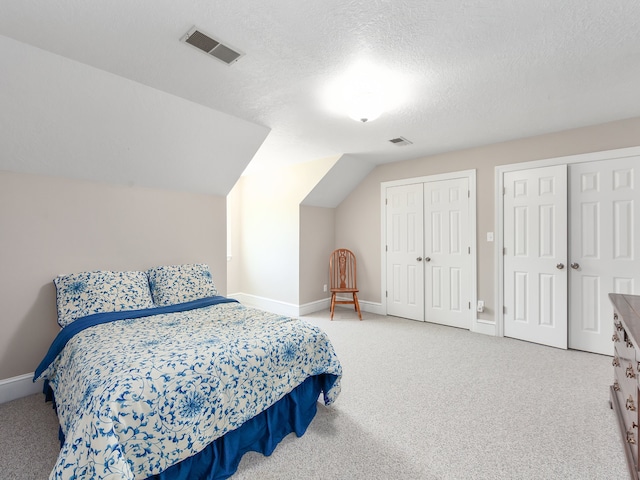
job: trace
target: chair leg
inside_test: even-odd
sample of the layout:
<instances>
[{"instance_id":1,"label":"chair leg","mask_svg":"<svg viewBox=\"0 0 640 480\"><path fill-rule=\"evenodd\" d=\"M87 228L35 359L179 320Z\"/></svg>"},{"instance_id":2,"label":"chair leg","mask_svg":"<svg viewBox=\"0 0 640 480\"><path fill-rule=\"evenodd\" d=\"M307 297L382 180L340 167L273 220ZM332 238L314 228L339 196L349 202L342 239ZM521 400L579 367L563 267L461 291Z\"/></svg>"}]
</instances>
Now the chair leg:
<instances>
[{"instance_id":1,"label":"chair leg","mask_svg":"<svg viewBox=\"0 0 640 480\"><path fill-rule=\"evenodd\" d=\"M353 298L355 306L355 309L357 312L360 320L362 320L362 317L359 302L357 296L357 295L354 291L353 296Z\"/></svg>"},{"instance_id":2,"label":"chair leg","mask_svg":"<svg viewBox=\"0 0 640 480\"><path fill-rule=\"evenodd\" d=\"M330 320L333 320L336 297L336 293L332 293L331 299L331 303L330 310L331 311Z\"/></svg>"}]
</instances>

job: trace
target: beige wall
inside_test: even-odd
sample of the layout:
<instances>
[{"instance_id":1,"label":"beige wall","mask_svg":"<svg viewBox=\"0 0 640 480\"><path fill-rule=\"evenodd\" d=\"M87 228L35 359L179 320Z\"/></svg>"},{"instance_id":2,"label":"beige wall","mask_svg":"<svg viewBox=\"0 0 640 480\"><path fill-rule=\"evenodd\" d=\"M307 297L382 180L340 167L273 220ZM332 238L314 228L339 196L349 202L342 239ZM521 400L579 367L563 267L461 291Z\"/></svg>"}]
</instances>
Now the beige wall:
<instances>
[{"instance_id":1,"label":"beige wall","mask_svg":"<svg viewBox=\"0 0 640 480\"><path fill-rule=\"evenodd\" d=\"M484 300L487 308L480 318L494 319L494 244L486 241L486 232L494 232L494 166L513 163L628 147L640 145L640 117L626 120L534 137L407 161L379 166L336 208L336 244L353 249L358 258L358 282L361 300L381 303L381 241L380 182L472 169L477 171L478 294L478 299Z\"/></svg>"},{"instance_id":2,"label":"beige wall","mask_svg":"<svg viewBox=\"0 0 640 480\"><path fill-rule=\"evenodd\" d=\"M322 289L324 285L329 285L329 255L335 248L335 209L331 208L304 206L300 206L300 242L299 303L301 305L329 298L330 294Z\"/></svg>"},{"instance_id":3,"label":"beige wall","mask_svg":"<svg viewBox=\"0 0 640 480\"><path fill-rule=\"evenodd\" d=\"M137 187L119 186L35 175L0 172L0 330L0 380L33 372L57 333L54 277L59 274L98 269L127 270L144 270L155 265L196 262L204 262L210 265L217 286L222 294L226 293L226 260L225 197Z\"/></svg>"},{"instance_id":4,"label":"beige wall","mask_svg":"<svg viewBox=\"0 0 640 480\"><path fill-rule=\"evenodd\" d=\"M230 277L234 279L234 289L229 293L239 293L294 305L299 305L300 247L300 204L312 189L335 163L339 157L328 158L281 168L271 171L242 177L234 187L228 198L235 223L231 223L232 235L232 259L229 263Z\"/></svg>"}]
</instances>

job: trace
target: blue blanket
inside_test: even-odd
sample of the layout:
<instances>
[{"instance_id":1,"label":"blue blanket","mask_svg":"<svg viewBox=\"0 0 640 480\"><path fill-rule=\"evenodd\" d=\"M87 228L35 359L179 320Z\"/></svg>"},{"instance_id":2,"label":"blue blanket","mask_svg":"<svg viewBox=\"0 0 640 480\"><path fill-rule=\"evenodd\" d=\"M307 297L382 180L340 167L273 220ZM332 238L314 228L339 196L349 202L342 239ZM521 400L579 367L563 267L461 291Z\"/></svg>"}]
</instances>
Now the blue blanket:
<instances>
[{"instance_id":1,"label":"blue blanket","mask_svg":"<svg viewBox=\"0 0 640 480\"><path fill-rule=\"evenodd\" d=\"M47 353L35 371L33 381L35 382L55 359L65 346L70 339L78 333L92 326L117 320L138 318L167 313L180 312L222 303L237 302L237 300L220 296L214 296L188 302L167 306L136 310L99 313L86 316L78 319L61 330L52 343Z\"/></svg>"},{"instance_id":2,"label":"blue blanket","mask_svg":"<svg viewBox=\"0 0 640 480\"><path fill-rule=\"evenodd\" d=\"M190 302L192 309L183 305L171 313L164 310L125 312L123 318L112 314L97 315L73 323L63 330L39 368L37 376L48 381L55 395L60 426L65 440L50 478L96 478L143 479L161 474L172 466L198 454L214 441L237 429L278 402L311 377L324 378L322 384L324 403L329 406L339 395L342 370L329 339L322 330L306 322L246 307L236 302L220 298L204 301L204 306Z\"/></svg>"}]
</instances>

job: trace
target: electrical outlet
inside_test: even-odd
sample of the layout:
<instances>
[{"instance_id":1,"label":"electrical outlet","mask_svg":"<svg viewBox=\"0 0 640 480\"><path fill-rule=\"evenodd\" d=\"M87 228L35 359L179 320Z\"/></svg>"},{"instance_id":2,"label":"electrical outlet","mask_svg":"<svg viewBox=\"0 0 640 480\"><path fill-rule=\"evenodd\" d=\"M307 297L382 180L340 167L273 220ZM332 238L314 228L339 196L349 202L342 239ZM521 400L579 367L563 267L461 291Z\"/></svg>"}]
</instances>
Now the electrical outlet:
<instances>
[{"instance_id":1,"label":"electrical outlet","mask_svg":"<svg viewBox=\"0 0 640 480\"><path fill-rule=\"evenodd\" d=\"M484 310L484 301L480 300L478 300L477 305L477 312L482 313Z\"/></svg>"},{"instance_id":2,"label":"electrical outlet","mask_svg":"<svg viewBox=\"0 0 640 480\"><path fill-rule=\"evenodd\" d=\"M323 288L324 292L327 292L328 288L327 289L327 284L324 284Z\"/></svg>"}]
</instances>

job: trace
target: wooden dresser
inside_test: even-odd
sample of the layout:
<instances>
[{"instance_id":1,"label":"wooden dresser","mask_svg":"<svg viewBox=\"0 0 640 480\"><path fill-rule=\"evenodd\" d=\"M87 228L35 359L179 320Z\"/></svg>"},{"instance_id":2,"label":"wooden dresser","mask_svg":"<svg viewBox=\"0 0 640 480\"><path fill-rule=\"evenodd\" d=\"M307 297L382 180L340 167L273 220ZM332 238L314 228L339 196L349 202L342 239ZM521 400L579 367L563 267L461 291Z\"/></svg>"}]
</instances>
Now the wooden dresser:
<instances>
[{"instance_id":1,"label":"wooden dresser","mask_svg":"<svg viewBox=\"0 0 640 480\"><path fill-rule=\"evenodd\" d=\"M632 479L638 480L638 462L640 441L639 428L640 423L638 398L640 367L640 295L608 294L614 308L614 333L612 338L614 345L614 356L612 361L614 368L614 382L610 389L611 405L616 414L624 443L627 462Z\"/></svg>"}]
</instances>

